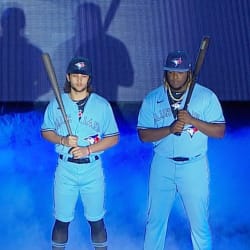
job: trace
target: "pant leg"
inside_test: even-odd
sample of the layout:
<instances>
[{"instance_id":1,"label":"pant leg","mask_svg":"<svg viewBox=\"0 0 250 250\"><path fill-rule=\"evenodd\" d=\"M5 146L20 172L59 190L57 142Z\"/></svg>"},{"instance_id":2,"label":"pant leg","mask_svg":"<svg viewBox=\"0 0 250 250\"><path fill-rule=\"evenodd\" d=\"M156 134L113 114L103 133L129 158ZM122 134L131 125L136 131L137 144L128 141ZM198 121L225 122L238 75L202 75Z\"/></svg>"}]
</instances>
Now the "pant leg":
<instances>
[{"instance_id":1,"label":"pant leg","mask_svg":"<svg viewBox=\"0 0 250 250\"><path fill-rule=\"evenodd\" d=\"M88 221L96 221L100 220L104 217L105 213L105 180L102 166L102 162L99 160L89 164L85 165L85 169L79 173L79 182L80 194L82 202L84 208L84 212L85 216Z\"/></svg>"},{"instance_id":2,"label":"pant leg","mask_svg":"<svg viewBox=\"0 0 250 250\"><path fill-rule=\"evenodd\" d=\"M190 163L177 166L177 179L176 177L178 191L180 194L190 223L191 233L192 242L194 250L211 250L211 234L208 220L209 186L209 173L207 161L206 157L202 158L191 162Z\"/></svg>"},{"instance_id":3,"label":"pant leg","mask_svg":"<svg viewBox=\"0 0 250 250\"><path fill-rule=\"evenodd\" d=\"M168 220L171 209L172 208L176 193L176 188L174 180L175 174L175 169L173 163L167 159L159 156L155 155L152 162L151 166L149 182L149 192L148 211L148 215L145 234L144 246L144 250L163 250L165 242Z\"/></svg>"},{"instance_id":4,"label":"pant leg","mask_svg":"<svg viewBox=\"0 0 250 250\"><path fill-rule=\"evenodd\" d=\"M59 164L56 169L54 183L54 215L57 220L64 222L69 222L74 219L75 207L78 199L79 193L77 182L78 182L77 177L77 169L80 167L73 163L65 162L59 159Z\"/></svg>"}]
</instances>

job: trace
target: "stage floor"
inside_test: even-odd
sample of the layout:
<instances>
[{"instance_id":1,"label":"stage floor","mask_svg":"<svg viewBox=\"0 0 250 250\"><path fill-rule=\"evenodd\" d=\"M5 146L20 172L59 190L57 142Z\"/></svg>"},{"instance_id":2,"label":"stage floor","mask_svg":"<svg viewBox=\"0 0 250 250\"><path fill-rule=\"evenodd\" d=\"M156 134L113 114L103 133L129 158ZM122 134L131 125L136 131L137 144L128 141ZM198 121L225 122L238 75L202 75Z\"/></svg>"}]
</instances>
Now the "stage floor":
<instances>
[{"instance_id":1,"label":"stage floor","mask_svg":"<svg viewBox=\"0 0 250 250\"><path fill-rule=\"evenodd\" d=\"M41 250L50 249L51 228L53 224L53 180L56 161L56 156L52 145L41 138L40 131L45 104L12 104L1 104L0 123L0 181L1 185L0 202L1 206L0 241L1 248L8 250ZM213 238L214 250L250 250L250 207L249 190L250 168L250 132L249 103L225 102L223 107L227 123L227 131L224 139L210 139L208 156L210 160L211 183L210 196L210 219ZM140 142L136 133L136 123L140 103L112 103L120 129L121 135L119 144L105 152L103 156L104 168L106 179L106 207L107 211L105 219L108 233L109 245L109 250L138 250L142 248L147 205L147 195L149 166L152 154L150 144ZM192 250L186 214L178 197L171 214L166 242L166 250ZM75 220L71 223L68 250L92 249L90 244L89 229L83 215L82 207L79 201L76 211Z\"/></svg>"}]
</instances>

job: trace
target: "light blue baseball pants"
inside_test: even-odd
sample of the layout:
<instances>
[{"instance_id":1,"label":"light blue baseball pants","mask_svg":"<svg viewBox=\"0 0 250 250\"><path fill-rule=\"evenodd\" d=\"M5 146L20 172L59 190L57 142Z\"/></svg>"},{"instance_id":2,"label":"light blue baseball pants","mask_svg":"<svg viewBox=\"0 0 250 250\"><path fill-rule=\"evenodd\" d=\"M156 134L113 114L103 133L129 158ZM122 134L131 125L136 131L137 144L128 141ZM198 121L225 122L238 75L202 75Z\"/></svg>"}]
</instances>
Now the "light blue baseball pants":
<instances>
[{"instance_id":1,"label":"light blue baseball pants","mask_svg":"<svg viewBox=\"0 0 250 250\"><path fill-rule=\"evenodd\" d=\"M208 220L208 208L209 186L209 171L207 157L203 156L198 157L185 162L176 162L168 158L155 154L151 166L149 184L148 218L146 228L144 246L144 250L163 250L164 247L168 221L173 203L177 194L181 196L182 201L188 218L190 223L191 237L194 250L211 250L211 235Z\"/></svg>"},{"instance_id":2,"label":"light blue baseball pants","mask_svg":"<svg viewBox=\"0 0 250 250\"><path fill-rule=\"evenodd\" d=\"M105 213L104 204L104 193L105 189L104 178L101 160L98 160L91 163L85 164L78 164L72 163L58 159L59 163L57 167L55 175L54 188L54 200L55 218L61 221L65 222L69 222L73 220L77 201L80 196L84 209L85 218L89 221L97 221L103 218Z\"/></svg>"}]
</instances>

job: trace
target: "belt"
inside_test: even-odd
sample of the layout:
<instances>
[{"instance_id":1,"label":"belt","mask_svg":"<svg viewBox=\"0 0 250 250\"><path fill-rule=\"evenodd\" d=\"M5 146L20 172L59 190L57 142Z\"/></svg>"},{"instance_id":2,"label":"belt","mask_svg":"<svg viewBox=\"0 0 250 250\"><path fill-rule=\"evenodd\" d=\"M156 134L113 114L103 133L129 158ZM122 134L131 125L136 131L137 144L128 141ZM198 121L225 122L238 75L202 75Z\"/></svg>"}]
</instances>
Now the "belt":
<instances>
[{"instance_id":1,"label":"belt","mask_svg":"<svg viewBox=\"0 0 250 250\"><path fill-rule=\"evenodd\" d=\"M99 158L96 154L93 159L88 157L86 158L76 159L72 157L65 158L68 162L70 162L80 164L86 164L99 159ZM59 158L63 160L64 159L64 156L63 155L59 155Z\"/></svg>"},{"instance_id":2,"label":"belt","mask_svg":"<svg viewBox=\"0 0 250 250\"><path fill-rule=\"evenodd\" d=\"M199 154L195 156L190 158L188 157L174 157L169 159L173 159L171 160L178 162L183 162L187 161L192 160L202 155L200 154Z\"/></svg>"},{"instance_id":3,"label":"belt","mask_svg":"<svg viewBox=\"0 0 250 250\"><path fill-rule=\"evenodd\" d=\"M169 158L171 159L178 162L187 161L189 161L190 158L186 157L172 157L174 158Z\"/></svg>"}]
</instances>

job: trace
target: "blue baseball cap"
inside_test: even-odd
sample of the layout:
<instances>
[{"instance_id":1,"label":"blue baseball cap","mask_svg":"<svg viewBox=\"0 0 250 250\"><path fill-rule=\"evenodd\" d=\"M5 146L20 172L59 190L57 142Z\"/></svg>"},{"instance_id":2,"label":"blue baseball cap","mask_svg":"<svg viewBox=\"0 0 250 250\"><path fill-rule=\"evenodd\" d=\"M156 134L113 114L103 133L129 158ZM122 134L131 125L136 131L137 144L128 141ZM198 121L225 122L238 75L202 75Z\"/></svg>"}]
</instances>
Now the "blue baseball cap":
<instances>
[{"instance_id":1,"label":"blue baseball cap","mask_svg":"<svg viewBox=\"0 0 250 250\"><path fill-rule=\"evenodd\" d=\"M164 66L164 71L184 72L191 70L191 64L185 52L184 51L176 50L178 51L171 52L168 54L165 65Z\"/></svg>"},{"instance_id":2,"label":"blue baseball cap","mask_svg":"<svg viewBox=\"0 0 250 250\"><path fill-rule=\"evenodd\" d=\"M67 68L67 74L80 74L87 75L91 76L92 72L92 66L90 61L89 60L89 59L82 57L75 57L71 59Z\"/></svg>"}]
</instances>

